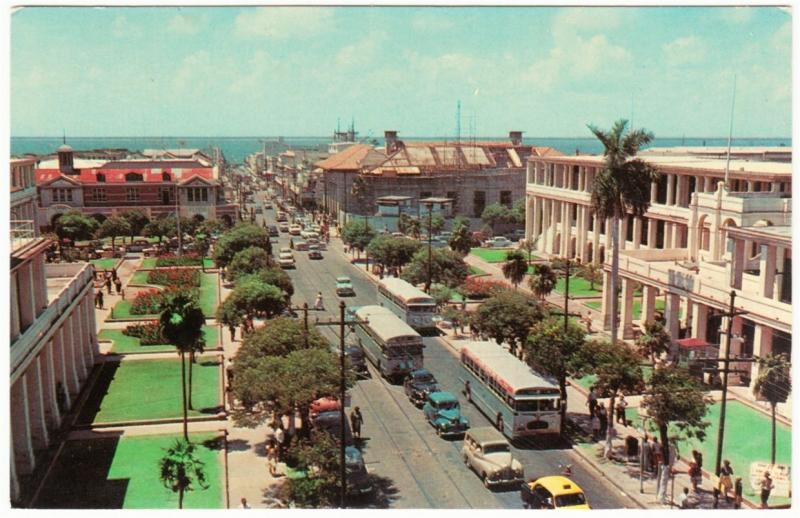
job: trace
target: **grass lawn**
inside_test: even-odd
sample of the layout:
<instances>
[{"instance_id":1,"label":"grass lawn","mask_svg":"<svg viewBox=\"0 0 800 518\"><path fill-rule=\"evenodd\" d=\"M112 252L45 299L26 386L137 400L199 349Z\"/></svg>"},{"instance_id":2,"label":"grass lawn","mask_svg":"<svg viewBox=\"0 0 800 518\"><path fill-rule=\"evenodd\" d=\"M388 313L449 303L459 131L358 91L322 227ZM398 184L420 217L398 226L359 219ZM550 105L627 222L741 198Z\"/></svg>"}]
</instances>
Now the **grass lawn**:
<instances>
[{"instance_id":1,"label":"grass lawn","mask_svg":"<svg viewBox=\"0 0 800 518\"><path fill-rule=\"evenodd\" d=\"M157 267L156 264L157 258L152 257L146 258L142 261L141 269L153 269ZM215 268L216 266L213 259L208 258L204 258L203 262L206 269L207 268Z\"/></svg>"},{"instance_id":2,"label":"grass lawn","mask_svg":"<svg viewBox=\"0 0 800 518\"><path fill-rule=\"evenodd\" d=\"M143 285L147 284L148 276L149 272L147 271L140 270L135 272L131 279L130 284Z\"/></svg>"},{"instance_id":3,"label":"grass lawn","mask_svg":"<svg viewBox=\"0 0 800 518\"><path fill-rule=\"evenodd\" d=\"M109 433L107 438L67 441L50 474L36 504L36 508L63 509L178 509L178 495L163 486L159 478L159 460L180 435L127 436ZM207 482L210 487L187 492L184 496L184 507L196 509L224 509L224 492L223 465L221 457L221 443L215 433L190 434L190 439L197 445L196 454L203 463Z\"/></svg>"},{"instance_id":4,"label":"grass lawn","mask_svg":"<svg viewBox=\"0 0 800 518\"><path fill-rule=\"evenodd\" d=\"M771 447L771 421L768 416L736 401L729 401L726 411L726 432L723 447L723 459L729 459L734 470L734 476L742 476L745 495L752 500L759 501L759 495L752 489L749 479L750 463L758 461L769 462ZM716 458L716 451L719 420L720 404L716 403L708 408L706 419L710 424L706 430L705 440L701 441L695 438L679 441L679 453L684 458L690 457L692 449L697 449L703 454L704 468L708 471L713 471ZM791 429L787 426L778 423L776 431L776 462L780 464L791 464ZM638 427L642 426L638 415L638 409L629 408L626 415ZM788 503L790 499L771 495L769 502L774 505ZM704 480L704 485L708 490L710 485Z\"/></svg>"},{"instance_id":5,"label":"grass lawn","mask_svg":"<svg viewBox=\"0 0 800 518\"><path fill-rule=\"evenodd\" d=\"M90 261L94 265L97 270L112 270L118 261L118 259L112 258L102 258L100 259L94 259Z\"/></svg>"},{"instance_id":6,"label":"grass lawn","mask_svg":"<svg viewBox=\"0 0 800 518\"><path fill-rule=\"evenodd\" d=\"M469 265L469 274L472 275L482 275L486 274L486 272L479 268L471 265Z\"/></svg>"},{"instance_id":7,"label":"grass lawn","mask_svg":"<svg viewBox=\"0 0 800 518\"><path fill-rule=\"evenodd\" d=\"M641 312L642 300L633 300L633 311L632 320L639 320L641 317ZM601 301L590 301L585 303L585 305L595 310L599 311L601 308ZM665 309L665 301L662 299L657 299L655 302L655 310L663 312ZM680 318L683 314L683 310L681 309L679 313Z\"/></svg>"},{"instance_id":8,"label":"grass lawn","mask_svg":"<svg viewBox=\"0 0 800 518\"><path fill-rule=\"evenodd\" d=\"M505 249L495 249L475 248L471 248L470 254L474 255L490 263L504 262L506 259L506 255L509 250Z\"/></svg>"},{"instance_id":9,"label":"grass lawn","mask_svg":"<svg viewBox=\"0 0 800 518\"><path fill-rule=\"evenodd\" d=\"M597 377L593 374L590 374L579 378L571 380L575 382L587 391L594 385L596 384ZM648 364L643 364L642 367L643 376L645 381L649 381L652 374L652 367Z\"/></svg>"},{"instance_id":10,"label":"grass lawn","mask_svg":"<svg viewBox=\"0 0 800 518\"><path fill-rule=\"evenodd\" d=\"M98 380L81 412L78 423L96 423L181 417L181 371L179 358L171 359L132 360L117 362L106 362ZM199 359L193 367L192 399L195 410L189 410L189 416L216 414L219 403L219 364L216 360L206 359Z\"/></svg>"},{"instance_id":11,"label":"grass lawn","mask_svg":"<svg viewBox=\"0 0 800 518\"><path fill-rule=\"evenodd\" d=\"M595 283L595 289L591 289L591 285L589 281L575 275L571 275L570 278L569 288L570 296L581 297L600 297L602 294L602 284ZM565 291L565 279L561 276L557 281L554 291L563 295Z\"/></svg>"},{"instance_id":12,"label":"grass lawn","mask_svg":"<svg viewBox=\"0 0 800 518\"><path fill-rule=\"evenodd\" d=\"M109 340L113 342L111 351L115 353L163 352L170 352L175 351L175 347L169 344L157 345L141 345L139 338L123 334L122 329L101 329L97 337L102 340ZM216 348L218 344L218 328L214 326L204 326L205 339L206 347L210 349Z\"/></svg>"},{"instance_id":13,"label":"grass lawn","mask_svg":"<svg viewBox=\"0 0 800 518\"><path fill-rule=\"evenodd\" d=\"M113 308L112 313L113 317L109 317L109 320L122 319L140 319L145 320L158 318L158 315L135 315L131 313L132 304L130 300L120 300Z\"/></svg>"},{"instance_id":14,"label":"grass lawn","mask_svg":"<svg viewBox=\"0 0 800 518\"><path fill-rule=\"evenodd\" d=\"M216 274L210 273L201 274L200 296L199 299L200 306L205 316L210 317L214 317L216 313L217 303L217 285ZM113 319L126 319L130 318L146 320L157 317L157 315L135 315L131 313L131 307L132 305L130 300L121 300L113 308ZM141 273L145 274L148 272L137 272L134 277Z\"/></svg>"}]
</instances>

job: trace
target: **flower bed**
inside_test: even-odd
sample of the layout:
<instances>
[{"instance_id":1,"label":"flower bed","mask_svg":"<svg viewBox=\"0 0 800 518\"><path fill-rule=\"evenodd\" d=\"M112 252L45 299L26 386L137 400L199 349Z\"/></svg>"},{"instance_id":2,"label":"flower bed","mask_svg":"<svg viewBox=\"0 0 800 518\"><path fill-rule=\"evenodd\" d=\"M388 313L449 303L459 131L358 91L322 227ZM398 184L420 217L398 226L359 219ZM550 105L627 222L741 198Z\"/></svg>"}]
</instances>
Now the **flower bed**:
<instances>
[{"instance_id":1,"label":"flower bed","mask_svg":"<svg viewBox=\"0 0 800 518\"><path fill-rule=\"evenodd\" d=\"M512 288L508 283L502 281L489 279L490 278L473 277L469 276L466 280L461 292L469 299L484 299L490 297L496 290Z\"/></svg>"},{"instance_id":2,"label":"flower bed","mask_svg":"<svg viewBox=\"0 0 800 518\"><path fill-rule=\"evenodd\" d=\"M158 257L155 262L156 267L194 266L202 266L204 258L197 254L188 254L179 257L171 254L169 255L163 255Z\"/></svg>"},{"instance_id":3,"label":"flower bed","mask_svg":"<svg viewBox=\"0 0 800 518\"><path fill-rule=\"evenodd\" d=\"M151 289L138 292L133 300L130 312L131 314L142 315L154 314L158 313L163 299L163 293L156 289Z\"/></svg>"},{"instance_id":4,"label":"flower bed","mask_svg":"<svg viewBox=\"0 0 800 518\"><path fill-rule=\"evenodd\" d=\"M128 326L123 330L123 334L138 338L141 345L158 345L167 343L166 339L162 336L157 320L143 324L136 324Z\"/></svg>"},{"instance_id":5,"label":"flower bed","mask_svg":"<svg viewBox=\"0 0 800 518\"><path fill-rule=\"evenodd\" d=\"M147 283L166 286L183 287L200 287L200 272L193 269L179 269L175 269L153 270L148 273L147 279Z\"/></svg>"}]
</instances>

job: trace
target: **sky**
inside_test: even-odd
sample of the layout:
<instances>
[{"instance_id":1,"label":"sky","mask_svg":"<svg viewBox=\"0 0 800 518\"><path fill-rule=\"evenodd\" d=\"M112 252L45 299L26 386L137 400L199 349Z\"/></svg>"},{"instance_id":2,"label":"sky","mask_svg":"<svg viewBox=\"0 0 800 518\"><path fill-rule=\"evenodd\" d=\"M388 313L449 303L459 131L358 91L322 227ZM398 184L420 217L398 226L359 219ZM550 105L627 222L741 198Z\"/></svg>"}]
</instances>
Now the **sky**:
<instances>
[{"instance_id":1,"label":"sky","mask_svg":"<svg viewBox=\"0 0 800 518\"><path fill-rule=\"evenodd\" d=\"M623 116L663 137L726 137L728 132L733 86L736 75L734 137L790 137L792 127L791 16L788 10L769 7L564 7L381 7L192 7L147 8L37 7L20 9L11 15L11 136L103 136L323 136L353 120L361 135L379 136L389 128L404 136L455 136L457 101L461 102L461 136L502 136L519 129L529 137L590 137L586 124L608 127Z\"/></svg>"}]
</instances>

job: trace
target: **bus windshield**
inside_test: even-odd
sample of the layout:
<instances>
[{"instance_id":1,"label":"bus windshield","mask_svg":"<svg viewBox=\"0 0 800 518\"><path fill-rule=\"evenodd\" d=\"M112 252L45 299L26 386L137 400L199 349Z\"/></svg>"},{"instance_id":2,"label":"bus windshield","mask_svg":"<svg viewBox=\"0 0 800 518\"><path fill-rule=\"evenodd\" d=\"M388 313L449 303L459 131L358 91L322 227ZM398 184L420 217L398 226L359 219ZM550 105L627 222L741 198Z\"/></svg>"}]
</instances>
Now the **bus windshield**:
<instances>
[{"instance_id":1,"label":"bus windshield","mask_svg":"<svg viewBox=\"0 0 800 518\"><path fill-rule=\"evenodd\" d=\"M515 399L515 410L518 412L537 412L554 411L559 408L558 399Z\"/></svg>"}]
</instances>

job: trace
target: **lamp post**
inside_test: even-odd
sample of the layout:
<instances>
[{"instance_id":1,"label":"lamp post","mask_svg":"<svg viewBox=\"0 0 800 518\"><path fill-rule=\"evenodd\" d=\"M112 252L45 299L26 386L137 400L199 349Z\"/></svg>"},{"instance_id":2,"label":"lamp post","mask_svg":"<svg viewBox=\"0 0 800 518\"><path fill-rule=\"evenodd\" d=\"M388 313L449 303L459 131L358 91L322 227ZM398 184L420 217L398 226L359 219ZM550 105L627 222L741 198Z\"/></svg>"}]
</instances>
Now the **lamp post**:
<instances>
[{"instance_id":1,"label":"lamp post","mask_svg":"<svg viewBox=\"0 0 800 518\"><path fill-rule=\"evenodd\" d=\"M452 202L452 199L442 198L429 198L420 200L420 204L426 206L428 213L428 254L427 277L425 285L425 292L429 294L432 282L432 208L435 203L439 203L443 206Z\"/></svg>"},{"instance_id":2,"label":"lamp post","mask_svg":"<svg viewBox=\"0 0 800 518\"><path fill-rule=\"evenodd\" d=\"M368 250L365 246L365 260L367 273L369 273L369 261ZM367 234L369 229L369 216L368 214L364 216L365 224L365 234Z\"/></svg>"}]
</instances>

